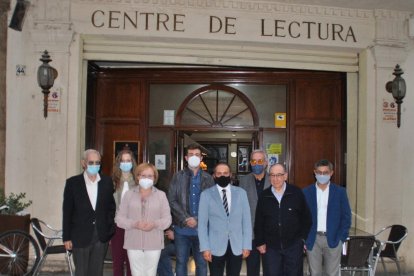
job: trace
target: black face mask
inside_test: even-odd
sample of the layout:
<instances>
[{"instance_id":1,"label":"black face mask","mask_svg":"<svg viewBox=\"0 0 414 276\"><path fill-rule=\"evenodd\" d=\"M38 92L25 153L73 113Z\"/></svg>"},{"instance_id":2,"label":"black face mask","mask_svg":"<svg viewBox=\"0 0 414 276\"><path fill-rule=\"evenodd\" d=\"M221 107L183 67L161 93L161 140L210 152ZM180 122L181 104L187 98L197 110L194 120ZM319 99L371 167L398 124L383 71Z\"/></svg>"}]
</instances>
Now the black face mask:
<instances>
[{"instance_id":1,"label":"black face mask","mask_svg":"<svg viewBox=\"0 0 414 276\"><path fill-rule=\"evenodd\" d=\"M216 184L217 184L221 187L223 188L227 186L231 181L231 177L229 176L221 176L217 178L214 178Z\"/></svg>"}]
</instances>

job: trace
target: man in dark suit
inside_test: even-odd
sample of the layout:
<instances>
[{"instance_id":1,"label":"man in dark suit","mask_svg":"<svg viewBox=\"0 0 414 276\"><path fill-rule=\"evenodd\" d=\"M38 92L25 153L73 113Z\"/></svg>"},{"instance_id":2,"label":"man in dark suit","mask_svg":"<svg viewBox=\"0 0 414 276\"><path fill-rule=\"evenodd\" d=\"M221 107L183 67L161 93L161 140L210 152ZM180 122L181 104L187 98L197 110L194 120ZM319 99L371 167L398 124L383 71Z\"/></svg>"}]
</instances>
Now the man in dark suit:
<instances>
[{"instance_id":1,"label":"man in dark suit","mask_svg":"<svg viewBox=\"0 0 414 276\"><path fill-rule=\"evenodd\" d=\"M113 186L111 178L99 174L101 157L98 151L91 149L85 151L81 162L84 172L80 174L67 179L64 192L63 209L63 240L66 250L73 250L73 255L77 276L94 276L103 275L103 263L108 243L114 232L115 201L113 195Z\"/></svg>"},{"instance_id":2,"label":"man in dark suit","mask_svg":"<svg viewBox=\"0 0 414 276\"><path fill-rule=\"evenodd\" d=\"M334 172L332 163L325 158L315 163L314 167L314 171L316 182L304 189L305 197L311 211L313 223L310 232L306 241L307 252L311 273L314 276L323 275L335 276L340 274L340 264L342 248L342 243L347 239L351 223L351 211L345 188L339 186L329 181Z\"/></svg>"},{"instance_id":3,"label":"man in dark suit","mask_svg":"<svg viewBox=\"0 0 414 276\"><path fill-rule=\"evenodd\" d=\"M240 187L246 191L249 203L251 215L252 223L253 227L255 222L255 217L257 202L260 195L263 191L271 186L269 174L266 171L268 163L268 158L265 150L257 149L251 152L250 159L251 173L241 178L240 183ZM252 249L249 256L246 260L247 276L260 276L260 262L262 261L263 274L266 275L265 270L266 267L264 262L265 260L257 249L255 238L252 241Z\"/></svg>"}]
</instances>

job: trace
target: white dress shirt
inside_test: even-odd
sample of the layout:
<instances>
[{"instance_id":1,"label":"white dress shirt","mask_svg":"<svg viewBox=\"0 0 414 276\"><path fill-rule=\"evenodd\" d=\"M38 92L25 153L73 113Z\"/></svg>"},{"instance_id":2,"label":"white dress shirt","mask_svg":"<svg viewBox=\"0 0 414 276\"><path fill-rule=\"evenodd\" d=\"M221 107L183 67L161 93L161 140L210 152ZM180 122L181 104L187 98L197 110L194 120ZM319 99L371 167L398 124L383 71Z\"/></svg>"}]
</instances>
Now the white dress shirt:
<instances>
[{"instance_id":1,"label":"white dress shirt","mask_svg":"<svg viewBox=\"0 0 414 276\"><path fill-rule=\"evenodd\" d=\"M329 184L321 184L327 186L325 190L322 190L316 183L317 199L317 231L326 232L327 212L328 206L329 192L330 182L327 183Z\"/></svg>"},{"instance_id":2,"label":"white dress shirt","mask_svg":"<svg viewBox=\"0 0 414 276\"><path fill-rule=\"evenodd\" d=\"M277 192L276 189L272 186L271 185L271 190L276 199L277 199L279 203L279 205L281 201L283 196L286 189L286 182L284 182L282 187L281 192Z\"/></svg>"},{"instance_id":3,"label":"white dress shirt","mask_svg":"<svg viewBox=\"0 0 414 276\"><path fill-rule=\"evenodd\" d=\"M83 173L86 185L87 191L91 205L94 210L96 209L96 205L98 189L98 183L100 180L101 179L99 173L97 175L95 181L92 181L88 176L86 172Z\"/></svg>"}]
</instances>

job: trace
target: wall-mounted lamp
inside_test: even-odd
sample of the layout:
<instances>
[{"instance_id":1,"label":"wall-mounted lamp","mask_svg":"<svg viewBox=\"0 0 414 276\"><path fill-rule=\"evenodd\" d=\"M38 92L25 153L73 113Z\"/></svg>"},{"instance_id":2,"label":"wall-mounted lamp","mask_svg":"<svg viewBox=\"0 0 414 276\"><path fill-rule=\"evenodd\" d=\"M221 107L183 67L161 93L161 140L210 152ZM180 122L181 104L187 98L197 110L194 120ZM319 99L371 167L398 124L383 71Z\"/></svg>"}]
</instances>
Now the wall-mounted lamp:
<instances>
[{"instance_id":1,"label":"wall-mounted lamp","mask_svg":"<svg viewBox=\"0 0 414 276\"><path fill-rule=\"evenodd\" d=\"M37 78L39 86L42 88L42 92L44 95L44 118L48 117L47 116L48 104L48 95L50 92L50 88L53 86L54 82L58 75L58 73L56 69L49 65L49 62L52 61L47 51L48 50L45 50L40 61L44 62L39 66L37 74Z\"/></svg>"},{"instance_id":2,"label":"wall-mounted lamp","mask_svg":"<svg viewBox=\"0 0 414 276\"><path fill-rule=\"evenodd\" d=\"M403 71L397 63L396 68L395 66L393 74L395 77L393 81L390 81L386 83L386 90L390 93L392 93L393 97L394 98L397 105L397 127L399 128L401 124L401 105L405 96L406 92L406 85L405 80L400 76L404 73Z\"/></svg>"}]
</instances>

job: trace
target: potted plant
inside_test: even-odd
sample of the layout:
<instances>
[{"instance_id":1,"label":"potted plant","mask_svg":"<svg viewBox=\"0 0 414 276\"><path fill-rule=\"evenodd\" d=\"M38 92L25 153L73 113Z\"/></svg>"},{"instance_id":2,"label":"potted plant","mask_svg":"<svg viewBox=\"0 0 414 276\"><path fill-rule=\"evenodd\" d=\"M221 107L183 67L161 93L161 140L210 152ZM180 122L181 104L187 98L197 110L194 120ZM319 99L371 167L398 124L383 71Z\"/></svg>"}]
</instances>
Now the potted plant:
<instances>
[{"instance_id":1,"label":"potted plant","mask_svg":"<svg viewBox=\"0 0 414 276\"><path fill-rule=\"evenodd\" d=\"M26 193L22 193L16 194L11 192L9 196L4 196L3 190L0 193L0 206L8 206L8 208L0 211L0 233L10 230L18 229L29 233L30 229L30 214L25 214L24 210L32 204L32 201L26 199Z\"/></svg>"}]
</instances>

